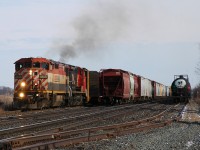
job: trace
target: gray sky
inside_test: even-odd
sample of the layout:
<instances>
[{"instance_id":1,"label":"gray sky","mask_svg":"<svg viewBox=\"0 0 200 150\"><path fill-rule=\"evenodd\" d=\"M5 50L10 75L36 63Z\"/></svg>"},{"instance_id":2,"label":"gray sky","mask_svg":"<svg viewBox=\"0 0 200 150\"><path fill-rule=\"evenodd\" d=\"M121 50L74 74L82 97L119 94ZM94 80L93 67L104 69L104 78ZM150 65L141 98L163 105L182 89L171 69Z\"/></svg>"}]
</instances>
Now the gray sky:
<instances>
[{"instance_id":1,"label":"gray sky","mask_svg":"<svg viewBox=\"0 0 200 150\"><path fill-rule=\"evenodd\" d=\"M193 88L199 81L198 77L195 73L195 67L200 58L200 1L198 0L103 0L34 0L30 1L24 0L0 0L0 49L1 71L0 86L6 86L13 87L14 62L23 57L46 57L52 59L87 68L90 70L99 70L103 68L120 68L162 83L166 85L170 85L175 74L188 74Z\"/></svg>"}]
</instances>

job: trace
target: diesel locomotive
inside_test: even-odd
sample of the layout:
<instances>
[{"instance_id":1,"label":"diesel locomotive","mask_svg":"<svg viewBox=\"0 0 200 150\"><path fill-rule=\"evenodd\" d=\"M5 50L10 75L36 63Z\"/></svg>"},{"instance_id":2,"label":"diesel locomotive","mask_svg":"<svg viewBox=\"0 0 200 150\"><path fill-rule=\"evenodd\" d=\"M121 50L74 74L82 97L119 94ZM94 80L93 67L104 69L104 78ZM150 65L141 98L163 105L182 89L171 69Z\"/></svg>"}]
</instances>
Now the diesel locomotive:
<instances>
[{"instance_id":1,"label":"diesel locomotive","mask_svg":"<svg viewBox=\"0 0 200 150\"><path fill-rule=\"evenodd\" d=\"M86 102L87 92L87 82L88 71L87 69L58 62L44 58L22 58L15 62L14 85L14 95L13 104L14 108L44 108L61 106L70 105L81 105Z\"/></svg>"}]
</instances>

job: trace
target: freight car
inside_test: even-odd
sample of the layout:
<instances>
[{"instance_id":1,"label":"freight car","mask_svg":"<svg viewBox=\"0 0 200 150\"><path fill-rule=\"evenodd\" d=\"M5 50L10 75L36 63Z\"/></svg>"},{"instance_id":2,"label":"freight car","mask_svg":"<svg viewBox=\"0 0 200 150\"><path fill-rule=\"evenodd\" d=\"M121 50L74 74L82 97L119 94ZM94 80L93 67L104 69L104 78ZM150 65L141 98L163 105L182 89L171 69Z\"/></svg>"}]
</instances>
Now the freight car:
<instances>
[{"instance_id":1,"label":"freight car","mask_svg":"<svg viewBox=\"0 0 200 150\"><path fill-rule=\"evenodd\" d=\"M101 101L102 101L107 104L112 104L110 105L117 103L128 102L132 101L133 102L139 101L146 100L158 99L165 98L170 95L170 87L164 85L157 82L129 72L119 69L105 69L100 71L100 88L101 94L100 92L101 97Z\"/></svg>"},{"instance_id":2,"label":"freight car","mask_svg":"<svg viewBox=\"0 0 200 150\"><path fill-rule=\"evenodd\" d=\"M121 103L122 100L126 101L130 100L134 98L134 80L133 75L128 73L128 72L118 69L109 69L105 70L101 70L100 73L100 81L101 97L101 101L104 101L104 103L114 105L116 102Z\"/></svg>"},{"instance_id":3,"label":"freight car","mask_svg":"<svg viewBox=\"0 0 200 150\"><path fill-rule=\"evenodd\" d=\"M191 97L191 86L189 80L188 75L174 75L174 81L173 81L171 86L172 94L173 97L175 101L183 101L188 102L188 101Z\"/></svg>"}]
</instances>

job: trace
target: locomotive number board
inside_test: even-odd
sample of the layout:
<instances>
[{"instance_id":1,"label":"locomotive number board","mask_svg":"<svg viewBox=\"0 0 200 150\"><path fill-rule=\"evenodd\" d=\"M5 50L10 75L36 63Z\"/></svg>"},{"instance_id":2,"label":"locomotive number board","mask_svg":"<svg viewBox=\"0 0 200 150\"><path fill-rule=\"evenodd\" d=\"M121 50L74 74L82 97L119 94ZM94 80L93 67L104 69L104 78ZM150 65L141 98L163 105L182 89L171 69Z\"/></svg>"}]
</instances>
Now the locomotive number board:
<instances>
[{"instance_id":1,"label":"locomotive number board","mask_svg":"<svg viewBox=\"0 0 200 150\"><path fill-rule=\"evenodd\" d=\"M39 79L47 79L49 77L46 75L39 75Z\"/></svg>"}]
</instances>

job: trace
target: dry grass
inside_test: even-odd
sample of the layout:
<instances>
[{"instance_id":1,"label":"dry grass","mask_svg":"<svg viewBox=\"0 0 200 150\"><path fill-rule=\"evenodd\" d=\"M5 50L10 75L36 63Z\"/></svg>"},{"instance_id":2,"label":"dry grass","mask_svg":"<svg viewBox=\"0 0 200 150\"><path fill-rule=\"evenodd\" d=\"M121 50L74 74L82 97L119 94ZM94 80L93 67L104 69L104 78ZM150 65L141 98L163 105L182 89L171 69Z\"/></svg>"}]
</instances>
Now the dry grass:
<instances>
[{"instance_id":1,"label":"dry grass","mask_svg":"<svg viewBox=\"0 0 200 150\"><path fill-rule=\"evenodd\" d=\"M11 104L13 101L13 96L7 95L0 95L0 102L4 104Z\"/></svg>"},{"instance_id":2,"label":"dry grass","mask_svg":"<svg viewBox=\"0 0 200 150\"><path fill-rule=\"evenodd\" d=\"M11 108L13 100L13 96L9 95L0 95L0 114L6 110L9 110Z\"/></svg>"},{"instance_id":3,"label":"dry grass","mask_svg":"<svg viewBox=\"0 0 200 150\"><path fill-rule=\"evenodd\" d=\"M196 102L200 107L200 98L197 98L193 100Z\"/></svg>"},{"instance_id":4,"label":"dry grass","mask_svg":"<svg viewBox=\"0 0 200 150\"><path fill-rule=\"evenodd\" d=\"M0 114L3 114L5 112L3 108L0 108Z\"/></svg>"}]
</instances>

